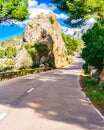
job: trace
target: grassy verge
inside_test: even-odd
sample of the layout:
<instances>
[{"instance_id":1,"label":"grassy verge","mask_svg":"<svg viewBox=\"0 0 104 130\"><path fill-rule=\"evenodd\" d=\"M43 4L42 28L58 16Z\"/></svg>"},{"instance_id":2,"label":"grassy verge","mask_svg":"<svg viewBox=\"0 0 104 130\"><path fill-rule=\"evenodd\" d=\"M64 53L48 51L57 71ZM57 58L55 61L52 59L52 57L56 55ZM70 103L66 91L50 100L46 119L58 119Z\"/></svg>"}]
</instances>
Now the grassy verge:
<instances>
[{"instance_id":1,"label":"grassy verge","mask_svg":"<svg viewBox=\"0 0 104 130\"><path fill-rule=\"evenodd\" d=\"M96 79L94 75L93 76L85 75L84 75L83 71L81 74L80 83L83 91L86 93L87 97L89 97L95 107L99 109L102 114L104 115L104 81L103 83L99 83Z\"/></svg>"}]
</instances>

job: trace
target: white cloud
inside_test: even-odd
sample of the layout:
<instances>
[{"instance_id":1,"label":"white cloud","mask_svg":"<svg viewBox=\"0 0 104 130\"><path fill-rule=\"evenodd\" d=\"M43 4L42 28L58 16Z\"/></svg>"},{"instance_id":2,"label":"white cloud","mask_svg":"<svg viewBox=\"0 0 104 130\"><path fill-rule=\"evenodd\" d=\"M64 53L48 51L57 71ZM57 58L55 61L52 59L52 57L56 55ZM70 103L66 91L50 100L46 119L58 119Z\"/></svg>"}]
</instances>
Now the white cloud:
<instances>
[{"instance_id":1,"label":"white cloud","mask_svg":"<svg viewBox=\"0 0 104 130\"><path fill-rule=\"evenodd\" d=\"M56 14L57 18L66 19L69 17L65 14L63 13L59 14Z\"/></svg>"},{"instance_id":2,"label":"white cloud","mask_svg":"<svg viewBox=\"0 0 104 130\"><path fill-rule=\"evenodd\" d=\"M29 4L28 8L32 8L38 5L38 2L36 0L32 1L34 0L29 0Z\"/></svg>"},{"instance_id":3,"label":"white cloud","mask_svg":"<svg viewBox=\"0 0 104 130\"><path fill-rule=\"evenodd\" d=\"M47 13L51 11L49 10L45 9L47 10L43 9L39 8L40 9L35 8L31 8L29 11L30 15L29 18L31 19L38 15L39 14L43 12L47 14Z\"/></svg>"},{"instance_id":4,"label":"white cloud","mask_svg":"<svg viewBox=\"0 0 104 130\"><path fill-rule=\"evenodd\" d=\"M15 24L21 27L25 27L25 25L29 22L29 18L28 20L24 20L23 22L15 21Z\"/></svg>"},{"instance_id":5,"label":"white cloud","mask_svg":"<svg viewBox=\"0 0 104 130\"><path fill-rule=\"evenodd\" d=\"M75 31L73 28L69 28L64 26L62 26L64 33L67 34L73 35Z\"/></svg>"},{"instance_id":6,"label":"white cloud","mask_svg":"<svg viewBox=\"0 0 104 130\"><path fill-rule=\"evenodd\" d=\"M37 2L36 4L33 4L36 6L31 6L31 8L29 8L30 18L29 16L30 19L43 12L43 13L47 13L52 11L56 9L56 7L52 4L48 4L48 5L44 3L43 3L39 5L38 4ZM30 3L32 3L31 0L30 1Z\"/></svg>"}]
</instances>

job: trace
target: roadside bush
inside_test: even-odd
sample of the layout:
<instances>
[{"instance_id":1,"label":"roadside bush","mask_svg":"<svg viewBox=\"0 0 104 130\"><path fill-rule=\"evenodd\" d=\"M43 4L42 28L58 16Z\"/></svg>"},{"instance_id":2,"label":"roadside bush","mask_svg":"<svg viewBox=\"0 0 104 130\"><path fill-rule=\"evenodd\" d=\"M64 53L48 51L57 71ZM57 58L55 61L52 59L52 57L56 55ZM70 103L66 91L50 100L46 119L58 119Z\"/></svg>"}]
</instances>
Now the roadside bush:
<instances>
[{"instance_id":1,"label":"roadside bush","mask_svg":"<svg viewBox=\"0 0 104 130\"><path fill-rule=\"evenodd\" d=\"M14 68L10 66L6 66L5 69L4 67L2 71L8 71L13 69Z\"/></svg>"},{"instance_id":2,"label":"roadside bush","mask_svg":"<svg viewBox=\"0 0 104 130\"><path fill-rule=\"evenodd\" d=\"M100 82L99 85L99 87L103 92L104 88L104 82Z\"/></svg>"},{"instance_id":3,"label":"roadside bush","mask_svg":"<svg viewBox=\"0 0 104 130\"><path fill-rule=\"evenodd\" d=\"M88 68L88 64L86 62L85 65L84 63L82 67L85 73L85 74L89 73Z\"/></svg>"},{"instance_id":4,"label":"roadside bush","mask_svg":"<svg viewBox=\"0 0 104 130\"><path fill-rule=\"evenodd\" d=\"M99 84L93 77L94 76L86 76L88 77L84 77L83 80L85 88L85 91L88 97L90 97L90 99L96 102L96 103L101 105L101 106L102 108L104 105L103 103L103 105L100 104L102 104L103 101L104 103L104 91L102 91L104 88L104 84L103 83Z\"/></svg>"},{"instance_id":5,"label":"roadside bush","mask_svg":"<svg viewBox=\"0 0 104 130\"><path fill-rule=\"evenodd\" d=\"M52 57L49 57L46 61L46 63L48 63L50 67L55 67L54 60Z\"/></svg>"}]
</instances>

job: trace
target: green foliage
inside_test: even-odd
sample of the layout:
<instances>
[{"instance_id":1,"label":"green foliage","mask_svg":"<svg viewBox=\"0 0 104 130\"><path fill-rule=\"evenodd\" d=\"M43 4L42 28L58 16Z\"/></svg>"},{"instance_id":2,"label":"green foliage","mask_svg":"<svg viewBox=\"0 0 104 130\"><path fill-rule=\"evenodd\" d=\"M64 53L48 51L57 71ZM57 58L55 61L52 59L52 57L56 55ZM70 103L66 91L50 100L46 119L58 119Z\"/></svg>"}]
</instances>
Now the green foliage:
<instances>
[{"instance_id":1,"label":"green foliage","mask_svg":"<svg viewBox=\"0 0 104 130\"><path fill-rule=\"evenodd\" d=\"M75 50L76 51L80 51L80 50L82 47L82 42L78 40L72 38L68 35L62 34L62 37L65 43L65 45L67 49L67 55L74 55Z\"/></svg>"},{"instance_id":2,"label":"green foliage","mask_svg":"<svg viewBox=\"0 0 104 130\"><path fill-rule=\"evenodd\" d=\"M25 43L25 47L30 55L32 59L33 64L32 67L38 67L39 66L38 63L39 65L38 61L39 63L39 58L38 53L33 44L32 46L31 43L27 43L26 45Z\"/></svg>"},{"instance_id":3,"label":"green foliage","mask_svg":"<svg viewBox=\"0 0 104 130\"><path fill-rule=\"evenodd\" d=\"M5 57L1 58L0 59L0 71L2 71L11 70L13 67L15 63L13 59L9 58L3 58Z\"/></svg>"},{"instance_id":4,"label":"green foliage","mask_svg":"<svg viewBox=\"0 0 104 130\"><path fill-rule=\"evenodd\" d=\"M11 66L7 66L5 67L4 67L2 71L6 71L11 70L14 68Z\"/></svg>"},{"instance_id":5,"label":"green foliage","mask_svg":"<svg viewBox=\"0 0 104 130\"><path fill-rule=\"evenodd\" d=\"M5 56L9 57L7 58L15 57L17 53L17 52L16 48L12 47L7 47L5 50Z\"/></svg>"},{"instance_id":6,"label":"green foliage","mask_svg":"<svg viewBox=\"0 0 104 130\"><path fill-rule=\"evenodd\" d=\"M104 82L100 82L99 85L100 90L104 90Z\"/></svg>"},{"instance_id":7,"label":"green foliage","mask_svg":"<svg viewBox=\"0 0 104 130\"><path fill-rule=\"evenodd\" d=\"M29 16L27 8L23 5L21 5L17 6L17 8L12 12L11 16L16 19L19 20L23 20L27 18Z\"/></svg>"},{"instance_id":8,"label":"green foliage","mask_svg":"<svg viewBox=\"0 0 104 130\"><path fill-rule=\"evenodd\" d=\"M52 25L54 22L53 18L51 17L49 17L49 20Z\"/></svg>"},{"instance_id":9,"label":"green foliage","mask_svg":"<svg viewBox=\"0 0 104 130\"><path fill-rule=\"evenodd\" d=\"M74 19L75 20L80 19L84 19L94 17L92 18L102 19L104 16L104 0L99 0L101 1L97 0L52 0L53 3L58 3L57 5L59 9L65 12L69 15L69 21Z\"/></svg>"},{"instance_id":10,"label":"green foliage","mask_svg":"<svg viewBox=\"0 0 104 130\"><path fill-rule=\"evenodd\" d=\"M95 24L92 29L89 29L83 36L83 38L82 36L85 46L85 47L82 52L82 57L86 62L87 63L93 66L99 71L101 71L103 67L104 51L104 20L100 22Z\"/></svg>"},{"instance_id":11,"label":"green foliage","mask_svg":"<svg viewBox=\"0 0 104 130\"><path fill-rule=\"evenodd\" d=\"M88 64L87 63L83 64L83 67L82 67L85 73L85 74L89 73L88 68Z\"/></svg>"},{"instance_id":12,"label":"green foliage","mask_svg":"<svg viewBox=\"0 0 104 130\"><path fill-rule=\"evenodd\" d=\"M3 49L0 50L0 56L1 58L5 57L12 58L10 57L15 57L17 53L17 49L14 47L12 47L8 46L7 48Z\"/></svg>"},{"instance_id":13,"label":"green foliage","mask_svg":"<svg viewBox=\"0 0 104 130\"><path fill-rule=\"evenodd\" d=\"M54 60L52 57L48 57L48 60L47 58L46 63L50 64L49 65L49 67L55 67Z\"/></svg>"},{"instance_id":14,"label":"green foliage","mask_svg":"<svg viewBox=\"0 0 104 130\"><path fill-rule=\"evenodd\" d=\"M100 86L97 81L92 77L90 76L86 76L88 77L84 77L84 80L83 78L85 88L87 95L88 96L93 100L97 102L99 104L101 104L104 100L104 90L103 92L101 88L103 88L98 86ZM104 84L102 85L101 86L103 86Z\"/></svg>"},{"instance_id":15,"label":"green foliage","mask_svg":"<svg viewBox=\"0 0 104 130\"><path fill-rule=\"evenodd\" d=\"M35 46L36 49L40 58L43 56L48 57L49 51L49 50L46 44L44 43L36 43Z\"/></svg>"},{"instance_id":16,"label":"green foliage","mask_svg":"<svg viewBox=\"0 0 104 130\"><path fill-rule=\"evenodd\" d=\"M28 0L0 0L0 18L1 22L3 20L5 20L9 18L13 18L19 20L23 20L27 18L28 18L29 14L28 10L27 9L28 4Z\"/></svg>"},{"instance_id":17,"label":"green foliage","mask_svg":"<svg viewBox=\"0 0 104 130\"><path fill-rule=\"evenodd\" d=\"M5 55L5 51L6 50L2 49L0 51L0 58L3 58Z\"/></svg>"}]
</instances>

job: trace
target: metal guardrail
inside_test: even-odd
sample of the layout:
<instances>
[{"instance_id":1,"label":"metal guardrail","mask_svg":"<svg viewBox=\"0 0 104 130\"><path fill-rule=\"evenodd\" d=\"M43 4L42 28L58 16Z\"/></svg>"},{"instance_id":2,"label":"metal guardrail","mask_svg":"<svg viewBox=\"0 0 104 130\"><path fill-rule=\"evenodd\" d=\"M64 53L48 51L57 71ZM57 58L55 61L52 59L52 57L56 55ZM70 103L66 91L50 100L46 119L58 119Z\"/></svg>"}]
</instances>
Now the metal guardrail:
<instances>
[{"instance_id":1,"label":"metal guardrail","mask_svg":"<svg viewBox=\"0 0 104 130\"><path fill-rule=\"evenodd\" d=\"M50 69L51 68L41 67L39 68L32 69L20 70L12 71L4 72L0 72L0 81L6 80L18 77L30 74L35 74L36 73L43 72Z\"/></svg>"}]
</instances>

